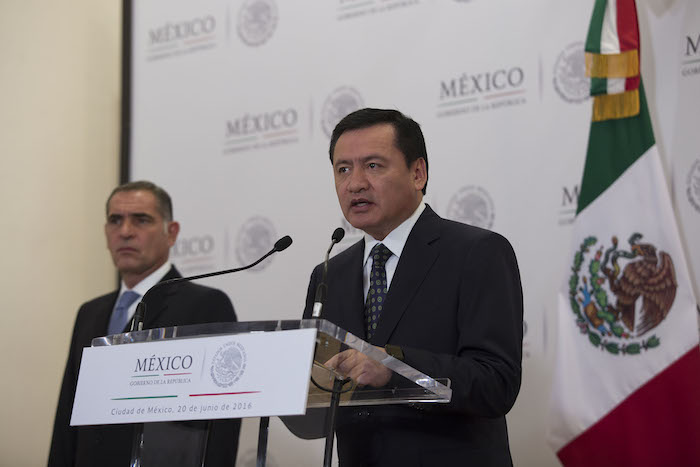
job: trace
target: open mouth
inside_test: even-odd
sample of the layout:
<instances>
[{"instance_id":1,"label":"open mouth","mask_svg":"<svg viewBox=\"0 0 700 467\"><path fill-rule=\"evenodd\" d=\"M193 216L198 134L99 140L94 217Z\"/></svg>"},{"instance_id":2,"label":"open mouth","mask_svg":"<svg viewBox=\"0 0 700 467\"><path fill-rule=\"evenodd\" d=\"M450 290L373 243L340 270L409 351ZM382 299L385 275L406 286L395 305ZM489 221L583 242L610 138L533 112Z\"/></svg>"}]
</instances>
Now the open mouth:
<instances>
[{"instance_id":1,"label":"open mouth","mask_svg":"<svg viewBox=\"0 0 700 467\"><path fill-rule=\"evenodd\" d=\"M353 199L351 202L351 207L363 207L367 206L371 204L371 202L365 199Z\"/></svg>"}]
</instances>

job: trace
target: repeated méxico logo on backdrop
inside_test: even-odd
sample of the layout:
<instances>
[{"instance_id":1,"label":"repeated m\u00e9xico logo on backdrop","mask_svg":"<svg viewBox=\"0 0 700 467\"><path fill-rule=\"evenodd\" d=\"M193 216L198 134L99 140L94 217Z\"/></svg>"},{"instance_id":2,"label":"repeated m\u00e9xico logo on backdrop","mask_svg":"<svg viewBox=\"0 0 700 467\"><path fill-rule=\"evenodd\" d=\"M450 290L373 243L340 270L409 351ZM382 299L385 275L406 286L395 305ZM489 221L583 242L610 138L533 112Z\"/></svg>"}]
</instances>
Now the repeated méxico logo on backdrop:
<instances>
[{"instance_id":1,"label":"repeated m\u00e9xico logo on backdrop","mask_svg":"<svg viewBox=\"0 0 700 467\"><path fill-rule=\"evenodd\" d=\"M446 217L453 220L482 228L489 229L493 227L495 214L494 203L489 193L483 187L474 185L467 185L461 189L451 197L447 208Z\"/></svg>"},{"instance_id":2,"label":"repeated m\u00e9xico logo on backdrop","mask_svg":"<svg viewBox=\"0 0 700 467\"><path fill-rule=\"evenodd\" d=\"M420 0L336 0L337 6L337 21L343 21L369 17L391 13L407 8L416 6L420 4Z\"/></svg>"},{"instance_id":3,"label":"repeated m\u00e9xico logo on backdrop","mask_svg":"<svg viewBox=\"0 0 700 467\"><path fill-rule=\"evenodd\" d=\"M684 53L683 54L681 64L681 75L685 78L692 78L690 77L700 78L700 31L699 33L686 36Z\"/></svg>"},{"instance_id":4,"label":"repeated m\u00e9xico logo on backdrop","mask_svg":"<svg viewBox=\"0 0 700 467\"><path fill-rule=\"evenodd\" d=\"M242 42L249 46L260 46L267 42L272 36L276 30L278 18L278 10L275 1L271 0L245 0L239 10L236 19L236 28L238 35ZM229 25L232 21L229 18Z\"/></svg>"},{"instance_id":5,"label":"repeated m\u00e9xico logo on backdrop","mask_svg":"<svg viewBox=\"0 0 700 467\"><path fill-rule=\"evenodd\" d=\"M555 62L553 73L553 82L554 88L560 98L569 103L580 103L589 99L590 84L590 80L585 73L585 58L584 43L579 41L569 45L559 53Z\"/></svg>"},{"instance_id":6,"label":"repeated m\u00e9xico logo on backdrop","mask_svg":"<svg viewBox=\"0 0 700 467\"><path fill-rule=\"evenodd\" d=\"M235 255L240 265L250 265L271 250L277 240L277 235L274 225L270 219L262 216L253 216L244 222L241 226L235 239ZM261 271L270 264L273 258L268 258L250 270L254 271Z\"/></svg>"},{"instance_id":7,"label":"repeated m\u00e9xico logo on backdrop","mask_svg":"<svg viewBox=\"0 0 700 467\"><path fill-rule=\"evenodd\" d=\"M700 215L700 158L698 158L692 164L687 176L686 183L686 194L689 202Z\"/></svg>"},{"instance_id":8,"label":"repeated m\u00e9xico logo on backdrop","mask_svg":"<svg viewBox=\"0 0 700 467\"><path fill-rule=\"evenodd\" d=\"M216 269L217 265L218 255L217 242L212 234L204 233L205 234L187 236L187 237L181 235L171 249L171 258L177 265L179 269L187 275L191 275L201 272L208 272Z\"/></svg>"},{"instance_id":9,"label":"repeated m\u00e9xico logo on backdrop","mask_svg":"<svg viewBox=\"0 0 700 467\"><path fill-rule=\"evenodd\" d=\"M300 122L299 111L293 107L287 107L256 112L252 112L240 114L226 120L224 124L224 134L222 154L228 155L294 144L299 142L300 130Z\"/></svg>"},{"instance_id":10,"label":"repeated m\u00e9xico logo on backdrop","mask_svg":"<svg viewBox=\"0 0 700 467\"><path fill-rule=\"evenodd\" d=\"M348 86L341 86L333 91L325 100L321 112L321 126L325 135L330 138L333 130L339 121L350 113L360 109L364 107L362 96L355 88Z\"/></svg>"},{"instance_id":11,"label":"repeated m\u00e9xico logo on backdrop","mask_svg":"<svg viewBox=\"0 0 700 467\"><path fill-rule=\"evenodd\" d=\"M196 16L164 20L160 23L151 25L146 32L146 61L156 61L189 55L198 52L215 48L220 43L219 28L220 19L211 13L204 13ZM230 31L235 30L240 41L247 46L255 47L265 44L274 34L277 27L278 13L276 4L274 0L246 0L235 10L230 7L227 14L226 36L231 39Z\"/></svg>"},{"instance_id":12,"label":"repeated m\u00e9xico logo on backdrop","mask_svg":"<svg viewBox=\"0 0 700 467\"><path fill-rule=\"evenodd\" d=\"M523 105L527 103L525 81L525 72L521 66L514 66L471 73L466 73L440 81L436 114L438 118L450 117L463 114L480 113L510 107Z\"/></svg>"},{"instance_id":13,"label":"repeated m\u00e9xico logo on backdrop","mask_svg":"<svg viewBox=\"0 0 700 467\"><path fill-rule=\"evenodd\" d=\"M700 79L700 32L686 36L684 44L683 55L681 61L681 74L684 79ZM686 179L686 192L687 200L696 211L700 214L700 157L690 165Z\"/></svg>"},{"instance_id":14,"label":"repeated m\u00e9xico logo on backdrop","mask_svg":"<svg viewBox=\"0 0 700 467\"><path fill-rule=\"evenodd\" d=\"M213 48L218 45L217 20L213 14L204 14L200 16L164 21L151 27L147 30L146 61L150 62L178 57Z\"/></svg>"},{"instance_id":15,"label":"repeated m\u00e9xico logo on backdrop","mask_svg":"<svg viewBox=\"0 0 700 467\"><path fill-rule=\"evenodd\" d=\"M569 281L569 300L581 333L592 345L612 354L633 355L656 348L664 342L652 332L667 317L676 296L677 284L673 260L667 253L660 251L651 243L642 242L643 234L633 233L627 241L627 245L621 245L617 237L613 237L607 242L594 236L585 237L573 259L572 272Z\"/></svg>"}]
</instances>

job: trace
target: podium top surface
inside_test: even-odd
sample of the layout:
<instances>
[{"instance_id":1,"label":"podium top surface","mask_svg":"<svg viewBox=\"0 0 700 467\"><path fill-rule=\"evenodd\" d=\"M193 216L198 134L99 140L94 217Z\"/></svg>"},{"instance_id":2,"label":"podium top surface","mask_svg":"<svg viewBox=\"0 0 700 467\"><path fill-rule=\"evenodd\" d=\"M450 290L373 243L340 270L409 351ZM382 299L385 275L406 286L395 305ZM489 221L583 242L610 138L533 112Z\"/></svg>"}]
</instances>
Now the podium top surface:
<instances>
[{"instance_id":1,"label":"podium top surface","mask_svg":"<svg viewBox=\"0 0 700 467\"><path fill-rule=\"evenodd\" d=\"M302 320L287 320L213 323L150 329L95 338L92 342L92 347L99 347L181 339L202 338L226 335L249 334L313 328L317 329L316 346L311 379L314 384L310 385L307 407L327 407L330 400L329 390L339 375L324 365L333 355L351 349L362 353L390 369L394 373L390 383L384 388L355 387L349 383L346 392L341 399L340 405L380 405L390 403L446 403L450 401L452 393L449 380L439 379L440 375L429 376L386 353L329 321L320 319L306 319Z\"/></svg>"}]
</instances>

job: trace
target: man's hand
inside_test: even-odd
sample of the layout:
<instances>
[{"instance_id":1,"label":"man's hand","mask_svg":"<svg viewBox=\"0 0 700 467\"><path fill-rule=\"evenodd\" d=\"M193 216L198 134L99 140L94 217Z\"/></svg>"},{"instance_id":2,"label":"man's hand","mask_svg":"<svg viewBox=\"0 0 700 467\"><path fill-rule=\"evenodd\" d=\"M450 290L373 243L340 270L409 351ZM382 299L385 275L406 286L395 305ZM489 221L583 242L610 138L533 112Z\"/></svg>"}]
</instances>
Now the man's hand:
<instances>
[{"instance_id":1,"label":"man's hand","mask_svg":"<svg viewBox=\"0 0 700 467\"><path fill-rule=\"evenodd\" d=\"M368 385L374 387L383 387L388 383L391 377L391 370L354 349L349 349L336 355L326 362L325 366L332 368L344 376L352 379L360 386ZM385 349L378 347L374 347L385 353Z\"/></svg>"}]
</instances>

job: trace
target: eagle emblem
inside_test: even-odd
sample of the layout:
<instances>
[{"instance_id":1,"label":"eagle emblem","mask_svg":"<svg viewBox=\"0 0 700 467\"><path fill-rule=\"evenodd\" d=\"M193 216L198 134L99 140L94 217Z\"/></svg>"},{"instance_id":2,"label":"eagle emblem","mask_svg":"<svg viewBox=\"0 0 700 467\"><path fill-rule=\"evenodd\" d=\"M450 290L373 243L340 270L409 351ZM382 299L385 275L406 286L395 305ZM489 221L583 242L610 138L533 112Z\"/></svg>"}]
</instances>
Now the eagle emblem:
<instances>
[{"instance_id":1,"label":"eagle emblem","mask_svg":"<svg viewBox=\"0 0 700 467\"><path fill-rule=\"evenodd\" d=\"M660 345L660 339L655 335L648 334L663 321L671 310L676 295L677 285L674 265L671 256L649 243L641 243L642 235L634 232L628 240L629 250L620 248L618 238L612 236L610 248L600 245L591 259L587 257L598 241L592 236L584 239L575 255L569 282L569 300L581 333L587 335L591 344L613 354L637 354Z\"/></svg>"},{"instance_id":2,"label":"eagle emblem","mask_svg":"<svg viewBox=\"0 0 700 467\"><path fill-rule=\"evenodd\" d=\"M220 387L230 387L239 380L245 371L247 364L247 354L245 348L238 342L232 341L225 344L218 349L213 358L210 373L212 379L215 384Z\"/></svg>"}]
</instances>

